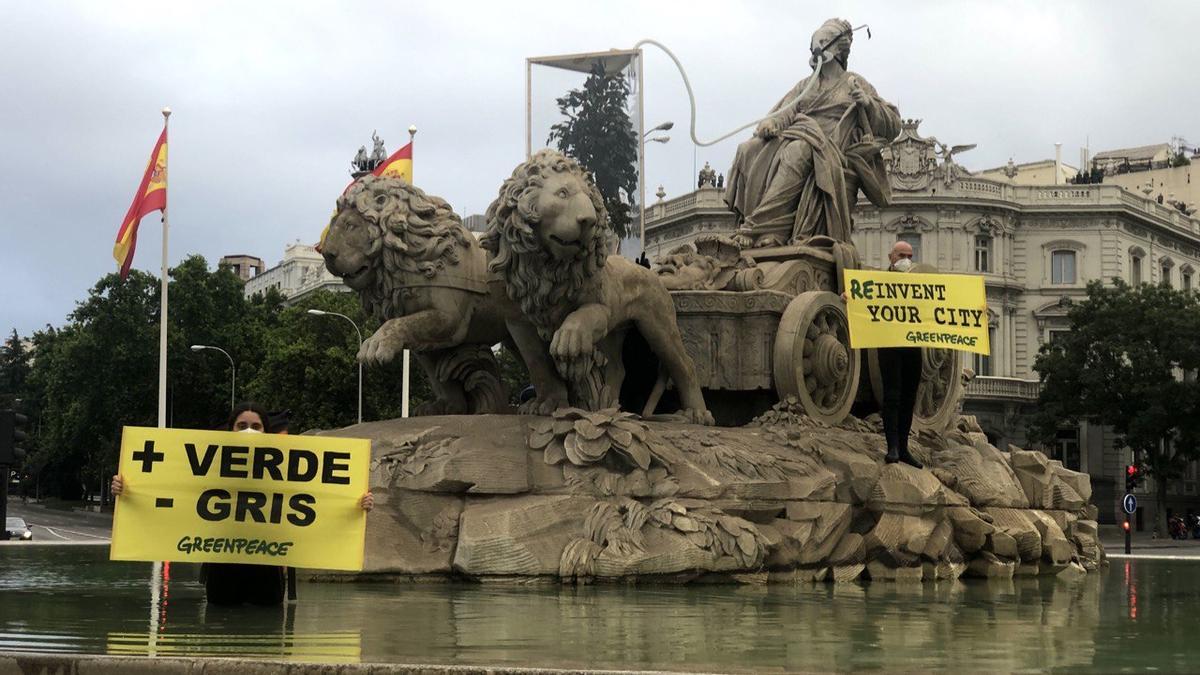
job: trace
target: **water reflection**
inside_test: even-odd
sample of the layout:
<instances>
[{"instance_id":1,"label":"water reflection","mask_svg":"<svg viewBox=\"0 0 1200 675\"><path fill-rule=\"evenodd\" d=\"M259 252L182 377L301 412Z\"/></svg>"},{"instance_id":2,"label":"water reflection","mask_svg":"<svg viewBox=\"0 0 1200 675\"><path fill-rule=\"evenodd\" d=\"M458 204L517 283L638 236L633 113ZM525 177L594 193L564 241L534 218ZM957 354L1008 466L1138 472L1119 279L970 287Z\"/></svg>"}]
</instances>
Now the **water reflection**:
<instances>
[{"instance_id":1,"label":"water reflection","mask_svg":"<svg viewBox=\"0 0 1200 675\"><path fill-rule=\"evenodd\" d=\"M179 564L163 570L159 603L150 606L150 564L107 563L105 548L4 548L0 550L0 650L177 655L237 655L317 661L414 662L620 668L854 670L864 669L1081 670L1144 669L1193 670L1191 617L1200 588L1188 563L1157 561L1120 562L1108 572L1069 582L1040 578L917 585L828 585L792 587L506 586L459 584L302 584L299 604L280 608L207 606L193 567Z\"/></svg>"}]
</instances>

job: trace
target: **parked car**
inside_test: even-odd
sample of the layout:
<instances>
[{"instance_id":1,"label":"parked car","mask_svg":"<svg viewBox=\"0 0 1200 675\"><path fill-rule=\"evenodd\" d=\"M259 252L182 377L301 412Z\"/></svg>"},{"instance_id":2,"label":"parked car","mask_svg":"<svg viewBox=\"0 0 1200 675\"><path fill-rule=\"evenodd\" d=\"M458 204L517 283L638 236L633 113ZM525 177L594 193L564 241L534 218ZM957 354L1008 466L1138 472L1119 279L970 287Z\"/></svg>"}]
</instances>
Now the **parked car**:
<instances>
[{"instance_id":1,"label":"parked car","mask_svg":"<svg viewBox=\"0 0 1200 675\"><path fill-rule=\"evenodd\" d=\"M6 517L5 528L8 534L9 540L22 540L27 541L32 540L33 536L32 530L28 526L26 522L20 517Z\"/></svg>"}]
</instances>

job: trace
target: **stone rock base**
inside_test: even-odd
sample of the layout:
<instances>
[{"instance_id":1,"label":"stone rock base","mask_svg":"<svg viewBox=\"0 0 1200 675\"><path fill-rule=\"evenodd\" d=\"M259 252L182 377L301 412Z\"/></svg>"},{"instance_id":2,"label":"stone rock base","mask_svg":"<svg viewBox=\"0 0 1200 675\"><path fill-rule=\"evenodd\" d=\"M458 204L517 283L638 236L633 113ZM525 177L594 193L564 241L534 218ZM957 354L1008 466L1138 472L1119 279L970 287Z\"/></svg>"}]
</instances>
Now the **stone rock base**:
<instances>
[{"instance_id":1,"label":"stone rock base","mask_svg":"<svg viewBox=\"0 0 1200 675\"><path fill-rule=\"evenodd\" d=\"M483 581L635 581L685 583L800 583L869 580L901 582L952 580L964 576L1011 579L1014 575L1076 575L1097 569L1105 560L1097 538L1089 479L1036 452L991 447L967 417L947 433L914 435L909 444L926 469L884 463L880 430L855 418L837 426L823 425L779 405L766 423L737 428L714 428L669 421L644 421L626 413L560 410L552 417L491 415L413 418L364 424L326 434L371 438L373 451L371 486L379 506L368 516L366 562L357 579L457 576Z\"/></svg>"}]
</instances>

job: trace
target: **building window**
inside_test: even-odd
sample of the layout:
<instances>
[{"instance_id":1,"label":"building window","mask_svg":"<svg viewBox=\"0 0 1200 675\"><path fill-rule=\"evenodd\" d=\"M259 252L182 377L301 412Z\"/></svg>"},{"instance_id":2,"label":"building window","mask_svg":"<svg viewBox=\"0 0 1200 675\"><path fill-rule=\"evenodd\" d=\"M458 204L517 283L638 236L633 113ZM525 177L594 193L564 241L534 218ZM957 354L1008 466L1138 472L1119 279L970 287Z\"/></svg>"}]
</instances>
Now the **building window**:
<instances>
[{"instance_id":1,"label":"building window","mask_svg":"<svg viewBox=\"0 0 1200 675\"><path fill-rule=\"evenodd\" d=\"M1053 344L1057 341L1064 339L1072 332L1068 329L1049 329L1047 337L1047 341L1049 344Z\"/></svg>"},{"instance_id":2,"label":"building window","mask_svg":"<svg viewBox=\"0 0 1200 675\"><path fill-rule=\"evenodd\" d=\"M1174 265L1173 261L1167 258L1164 258L1159 261L1160 269L1160 283L1164 283L1169 286L1173 286L1172 281L1172 269Z\"/></svg>"},{"instance_id":3,"label":"building window","mask_svg":"<svg viewBox=\"0 0 1200 675\"><path fill-rule=\"evenodd\" d=\"M993 239L990 235L975 235L975 271L980 272L991 272L992 248Z\"/></svg>"},{"instance_id":4,"label":"building window","mask_svg":"<svg viewBox=\"0 0 1200 675\"><path fill-rule=\"evenodd\" d=\"M1051 283L1056 284L1076 284L1076 252L1068 250L1056 250L1051 253Z\"/></svg>"},{"instance_id":5,"label":"building window","mask_svg":"<svg viewBox=\"0 0 1200 675\"><path fill-rule=\"evenodd\" d=\"M1053 451L1053 458L1062 462L1065 468L1075 471L1080 471L1081 460L1079 433L1078 427L1058 430Z\"/></svg>"},{"instance_id":6,"label":"building window","mask_svg":"<svg viewBox=\"0 0 1200 675\"><path fill-rule=\"evenodd\" d=\"M995 338L996 332L995 325L988 328L989 346L990 350L988 354L983 354L975 353L973 366L976 376L993 376L991 353L994 353L996 349Z\"/></svg>"},{"instance_id":7,"label":"building window","mask_svg":"<svg viewBox=\"0 0 1200 675\"><path fill-rule=\"evenodd\" d=\"M1180 282L1180 286L1183 290L1188 291L1192 290L1193 271L1188 267L1181 268Z\"/></svg>"},{"instance_id":8,"label":"building window","mask_svg":"<svg viewBox=\"0 0 1200 675\"><path fill-rule=\"evenodd\" d=\"M921 235L918 233L907 232L909 233L901 233L898 237L898 241L902 241L907 243L913 248L913 263L921 262Z\"/></svg>"},{"instance_id":9,"label":"building window","mask_svg":"<svg viewBox=\"0 0 1200 675\"><path fill-rule=\"evenodd\" d=\"M1130 253L1130 283L1134 285L1142 283L1142 255L1135 253Z\"/></svg>"}]
</instances>

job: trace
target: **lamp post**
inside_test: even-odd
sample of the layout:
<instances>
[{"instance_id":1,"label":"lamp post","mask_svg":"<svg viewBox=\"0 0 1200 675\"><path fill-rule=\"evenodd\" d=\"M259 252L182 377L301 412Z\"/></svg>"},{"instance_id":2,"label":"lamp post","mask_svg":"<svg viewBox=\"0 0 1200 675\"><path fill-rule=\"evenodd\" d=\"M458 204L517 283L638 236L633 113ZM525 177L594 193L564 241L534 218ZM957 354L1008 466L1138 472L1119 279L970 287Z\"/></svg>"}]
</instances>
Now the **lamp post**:
<instances>
[{"instance_id":1,"label":"lamp post","mask_svg":"<svg viewBox=\"0 0 1200 675\"><path fill-rule=\"evenodd\" d=\"M361 331L356 323L349 317L343 314L316 309L308 309L307 313L314 316L333 316L342 318L349 322L354 328L358 337L359 345L361 347L363 340ZM358 425L362 423L362 380L363 367L360 359L358 362L358 387L357 410L357 419Z\"/></svg>"},{"instance_id":2,"label":"lamp post","mask_svg":"<svg viewBox=\"0 0 1200 675\"><path fill-rule=\"evenodd\" d=\"M643 255L646 249L645 226L645 182L644 178L645 164L645 150L647 141L666 144L670 140L670 136L664 136L648 138L650 134L659 131L666 131L672 129L674 124L671 120L661 123L642 134L638 148L639 194L639 233L640 247ZM639 102L639 116L644 115L641 97L642 75L640 53L638 62Z\"/></svg>"},{"instance_id":3,"label":"lamp post","mask_svg":"<svg viewBox=\"0 0 1200 675\"><path fill-rule=\"evenodd\" d=\"M219 347L204 345L191 345L190 349L194 352L199 352L203 350L213 350L221 352L229 360L231 368L231 410L235 407L236 375L236 366L232 358L229 353Z\"/></svg>"},{"instance_id":4,"label":"lamp post","mask_svg":"<svg viewBox=\"0 0 1200 675\"><path fill-rule=\"evenodd\" d=\"M642 137L648 137L652 133L659 131L665 131L669 130L673 128L673 122L669 121L660 124L644 133Z\"/></svg>"}]
</instances>

